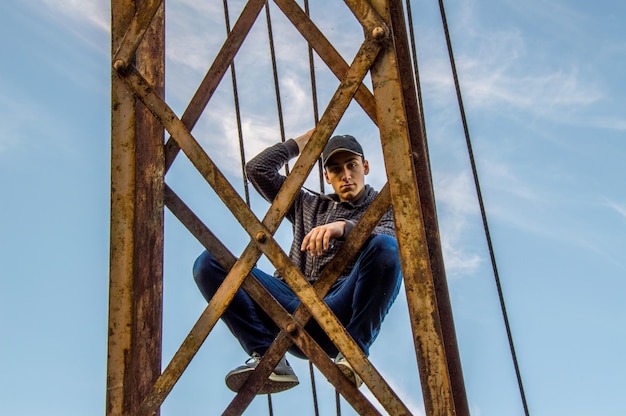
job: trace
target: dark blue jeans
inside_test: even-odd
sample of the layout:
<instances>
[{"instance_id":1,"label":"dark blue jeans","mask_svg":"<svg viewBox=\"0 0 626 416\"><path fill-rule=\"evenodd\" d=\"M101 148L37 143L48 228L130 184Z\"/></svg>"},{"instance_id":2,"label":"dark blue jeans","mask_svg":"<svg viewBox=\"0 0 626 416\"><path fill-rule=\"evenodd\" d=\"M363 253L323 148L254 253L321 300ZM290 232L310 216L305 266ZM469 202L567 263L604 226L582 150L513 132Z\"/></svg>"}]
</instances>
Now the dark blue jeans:
<instances>
[{"instance_id":1,"label":"dark blue jeans","mask_svg":"<svg viewBox=\"0 0 626 416\"><path fill-rule=\"evenodd\" d=\"M324 300L365 354L369 356L369 348L377 336L384 318L397 296L401 283L401 273L396 239L386 235L378 235L371 238L361 252L356 263L349 276L339 279L331 288ZM263 356L278 334L279 328L243 289L239 289L222 317L223 320L248 354L255 352ZM213 255L206 251L197 258L193 268L194 278L201 292L207 301L211 299L228 273L217 262ZM254 267L252 273L258 280L289 313L293 313L300 304L300 300L287 283ZM305 328L308 332L330 357L336 357L338 350L315 321L311 319ZM306 357L293 345L290 353L302 358Z\"/></svg>"}]
</instances>

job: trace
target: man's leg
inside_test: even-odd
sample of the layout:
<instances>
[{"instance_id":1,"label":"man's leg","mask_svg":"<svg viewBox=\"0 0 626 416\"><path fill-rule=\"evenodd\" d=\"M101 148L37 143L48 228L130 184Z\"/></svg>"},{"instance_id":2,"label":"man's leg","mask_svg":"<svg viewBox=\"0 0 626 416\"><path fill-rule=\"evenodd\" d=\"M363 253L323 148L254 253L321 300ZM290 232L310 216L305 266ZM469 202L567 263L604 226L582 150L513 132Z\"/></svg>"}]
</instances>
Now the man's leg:
<instances>
[{"instance_id":1,"label":"man's leg","mask_svg":"<svg viewBox=\"0 0 626 416\"><path fill-rule=\"evenodd\" d=\"M238 340L245 351L250 355L254 352L263 355L275 339L275 326L256 303L240 288L222 316L223 321ZM209 302L225 278L228 273L209 252L204 251L197 259L193 267L193 276L204 298ZM263 272L259 270L254 276L263 276Z\"/></svg>"},{"instance_id":2,"label":"man's leg","mask_svg":"<svg viewBox=\"0 0 626 416\"><path fill-rule=\"evenodd\" d=\"M324 299L330 308L345 325L347 330L366 355L369 355L369 348L379 333L381 325L392 304L398 295L402 279L397 242L395 238L387 235L379 235L372 237L361 253L350 275L336 284Z\"/></svg>"},{"instance_id":3,"label":"man's leg","mask_svg":"<svg viewBox=\"0 0 626 416\"><path fill-rule=\"evenodd\" d=\"M250 297L243 289L239 289L221 318L240 343L243 348L252 358L244 365L236 368L226 376L226 383L231 390L238 391L267 350L275 338L279 328ZM197 259L193 268L193 276L203 296L209 302L227 275L226 271L209 252L205 251ZM286 308L291 311L299 301L294 293L285 283L255 268L251 272L263 286ZM276 393L298 385L298 380L283 356L259 394Z\"/></svg>"}]
</instances>

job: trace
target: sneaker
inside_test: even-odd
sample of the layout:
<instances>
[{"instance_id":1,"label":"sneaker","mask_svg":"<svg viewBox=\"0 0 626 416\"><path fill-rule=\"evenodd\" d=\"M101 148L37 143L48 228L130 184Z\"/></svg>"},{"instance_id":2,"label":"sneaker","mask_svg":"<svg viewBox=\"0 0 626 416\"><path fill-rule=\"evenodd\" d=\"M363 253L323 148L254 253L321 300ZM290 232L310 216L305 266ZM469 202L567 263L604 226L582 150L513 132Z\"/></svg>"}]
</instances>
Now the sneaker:
<instances>
[{"instance_id":1,"label":"sneaker","mask_svg":"<svg viewBox=\"0 0 626 416\"><path fill-rule=\"evenodd\" d=\"M354 370L350 364L345 358L342 353L339 353L335 359L335 362L338 367L345 376L358 388L362 385L363 382L361 378Z\"/></svg>"},{"instance_id":2,"label":"sneaker","mask_svg":"<svg viewBox=\"0 0 626 416\"><path fill-rule=\"evenodd\" d=\"M282 392L298 385L299 381L295 373L288 363L285 357L283 356L270 375L264 385L257 394L268 394ZM251 373L258 365L261 359L260 354L253 353L251 357L246 361L244 365L238 367L228 373L225 378L226 384L231 391L238 392L243 385L247 380Z\"/></svg>"}]
</instances>

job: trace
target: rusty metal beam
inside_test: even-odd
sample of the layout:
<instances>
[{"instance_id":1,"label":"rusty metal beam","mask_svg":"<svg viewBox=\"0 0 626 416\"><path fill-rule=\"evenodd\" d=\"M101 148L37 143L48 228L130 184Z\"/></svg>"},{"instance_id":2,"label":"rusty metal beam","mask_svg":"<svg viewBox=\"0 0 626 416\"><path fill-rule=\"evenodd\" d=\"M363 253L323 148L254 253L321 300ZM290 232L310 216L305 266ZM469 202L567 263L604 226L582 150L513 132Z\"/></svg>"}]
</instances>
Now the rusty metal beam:
<instances>
[{"instance_id":1,"label":"rusty metal beam","mask_svg":"<svg viewBox=\"0 0 626 416\"><path fill-rule=\"evenodd\" d=\"M135 235L133 306L133 363L131 373L134 385L131 394L131 410L135 413L161 372L163 289L164 214L163 207L164 163L164 128L141 103L137 103L136 111L137 116L135 216ZM159 96L164 97L165 75L165 29L164 8L159 6L136 52L136 65ZM143 8L147 0L137 0L137 8Z\"/></svg>"},{"instance_id":2,"label":"rusty metal beam","mask_svg":"<svg viewBox=\"0 0 626 416\"><path fill-rule=\"evenodd\" d=\"M127 90L117 77L112 76L112 105L111 242L109 312L109 334L107 372L107 415L134 415L144 397L160 373L161 343L163 232L163 209L162 192L164 171L163 144L163 127ZM138 45L134 59L158 95L163 96L164 84L164 23L163 8L158 8L142 37L145 41ZM112 51L120 44L122 34L132 22L133 12L146 4L145 0L125 1L117 0L112 2Z\"/></svg>"},{"instance_id":3,"label":"rusty metal beam","mask_svg":"<svg viewBox=\"0 0 626 416\"><path fill-rule=\"evenodd\" d=\"M467 399L450 298L448 289L440 238L432 179L424 127L422 122L421 109L418 103L417 91L413 71L403 8L401 2L389 2L390 23L394 36L395 53L403 99L406 112L407 123L416 173L428 249L436 296L441 328L456 414L458 416L470 416L469 407Z\"/></svg>"},{"instance_id":4,"label":"rusty metal beam","mask_svg":"<svg viewBox=\"0 0 626 416\"><path fill-rule=\"evenodd\" d=\"M435 290L420 201L420 197L415 169L412 158L412 151L402 93L393 43L389 41L372 70L372 80L379 113L379 123L382 147L390 186L398 242L417 359L419 368L426 412L429 415L454 415L455 411L445 351L441 331ZM375 0L372 2L384 18L389 19L387 0Z\"/></svg>"},{"instance_id":5,"label":"rusty metal beam","mask_svg":"<svg viewBox=\"0 0 626 416\"><path fill-rule=\"evenodd\" d=\"M378 11L372 6L369 1L355 0L344 0L345 4L346 4L363 27L366 36L371 36L375 32L383 30L383 34L378 36L387 37L389 34L389 30L386 22L382 18Z\"/></svg>"},{"instance_id":6,"label":"rusty metal beam","mask_svg":"<svg viewBox=\"0 0 626 416\"><path fill-rule=\"evenodd\" d=\"M163 14L163 0L146 0L141 2L135 2L137 7L128 7L127 10L132 10L134 14L131 20L125 29L124 35L114 50L116 51L112 59L114 68L118 71L122 71L132 63L135 57L135 54L143 38L156 14L160 7Z\"/></svg>"},{"instance_id":7,"label":"rusty metal beam","mask_svg":"<svg viewBox=\"0 0 626 416\"><path fill-rule=\"evenodd\" d=\"M111 99L112 110L111 119L111 194L109 298L106 412L107 416L130 415L130 367L129 354L132 344L132 326L131 322L132 304L132 288L135 214L134 210L135 178L134 174L136 149L135 140L135 100L124 85L112 72ZM112 0L111 5L112 21L111 26L112 50L116 50L134 13L134 2L130 0Z\"/></svg>"}]
</instances>

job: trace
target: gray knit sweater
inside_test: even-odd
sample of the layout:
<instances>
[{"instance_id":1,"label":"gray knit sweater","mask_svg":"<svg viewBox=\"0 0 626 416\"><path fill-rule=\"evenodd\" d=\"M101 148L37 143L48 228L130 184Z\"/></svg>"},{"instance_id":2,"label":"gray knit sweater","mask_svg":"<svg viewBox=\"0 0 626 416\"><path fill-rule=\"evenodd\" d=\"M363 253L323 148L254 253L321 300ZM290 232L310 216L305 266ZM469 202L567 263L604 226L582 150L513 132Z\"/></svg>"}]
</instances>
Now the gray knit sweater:
<instances>
[{"instance_id":1,"label":"gray knit sweater","mask_svg":"<svg viewBox=\"0 0 626 416\"><path fill-rule=\"evenodd\" d=\"M323 195L317 194L304 190L300 190L286 217L294 225L294 238L290 250L289 257L310 282L316 281L324 268L328 265L343 243L343 240L352 229L378 194L371 186L365 184L365 191L362 197L353 203L347 202L340 202L337 194ZM279 143L264 150L246 164L246 175L255 188L267 201L272 202L286 179L279 171L285 163L298 155L298 147L295 141L290 139L284 143ZM346 220L346 230L342 238L331 242L329 249L322 256L313 257L300 250L302 241L308 232L317 226L333 222L339 220ZM396 237L392 213L389 209L374 230L373 234L386 234ZM348 275L354 266L357 255L344 271L343 276Z\"/></svg>"}]
</instances>

